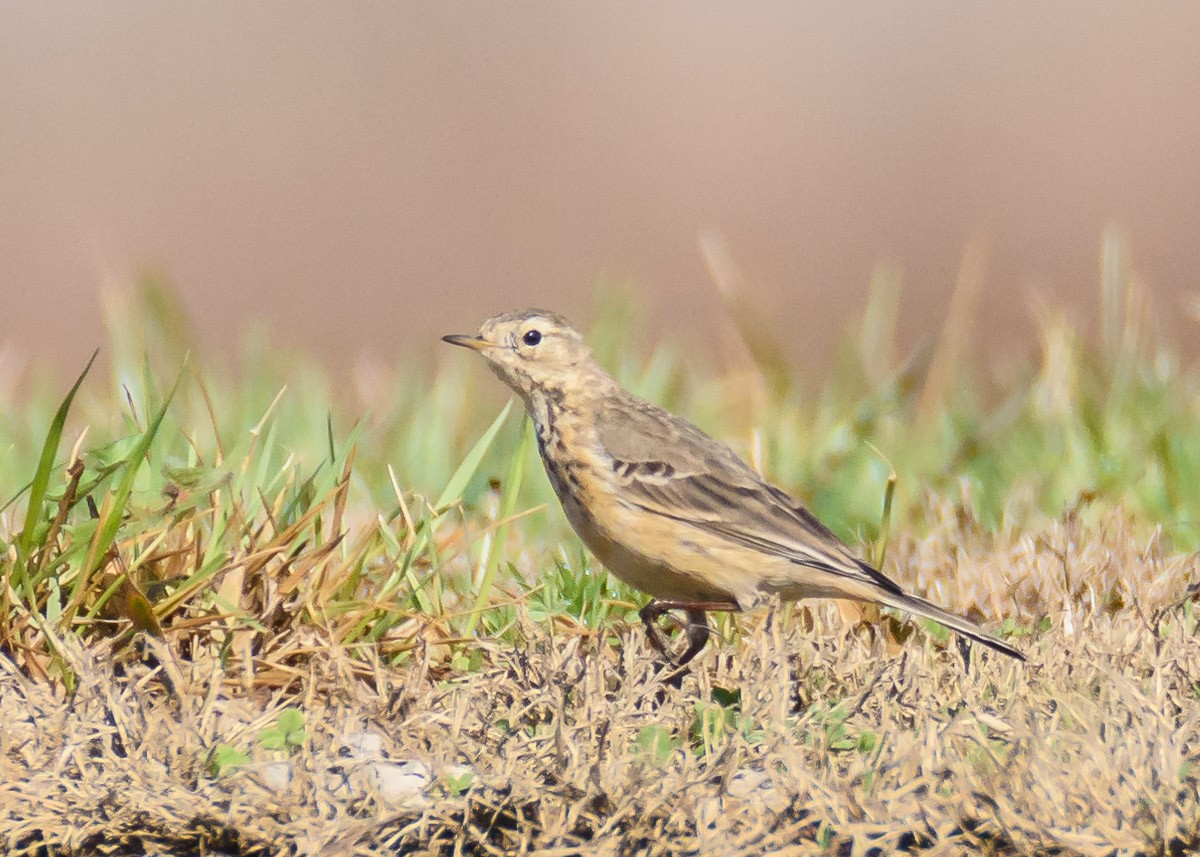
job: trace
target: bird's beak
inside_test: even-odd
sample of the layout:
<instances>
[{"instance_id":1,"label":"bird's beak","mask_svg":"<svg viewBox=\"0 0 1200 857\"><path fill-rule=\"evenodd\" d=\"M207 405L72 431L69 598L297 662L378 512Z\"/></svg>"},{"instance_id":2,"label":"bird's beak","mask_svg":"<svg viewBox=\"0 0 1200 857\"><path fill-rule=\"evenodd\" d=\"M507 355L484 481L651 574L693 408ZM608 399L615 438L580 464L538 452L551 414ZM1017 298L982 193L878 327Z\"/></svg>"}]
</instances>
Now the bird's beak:
<instances>
[{"instance_id":1,"label":"bird's beak","mask_svg":"<svg viewBox=\"0 0 1200 857\"><path fill-rule=\"evenodd\" d=\"M476 336L468 335L444 335L441 340L450 344L467 348L478 351L490 348L498 347L496 344Z\"/></svg>"}]
</instances>

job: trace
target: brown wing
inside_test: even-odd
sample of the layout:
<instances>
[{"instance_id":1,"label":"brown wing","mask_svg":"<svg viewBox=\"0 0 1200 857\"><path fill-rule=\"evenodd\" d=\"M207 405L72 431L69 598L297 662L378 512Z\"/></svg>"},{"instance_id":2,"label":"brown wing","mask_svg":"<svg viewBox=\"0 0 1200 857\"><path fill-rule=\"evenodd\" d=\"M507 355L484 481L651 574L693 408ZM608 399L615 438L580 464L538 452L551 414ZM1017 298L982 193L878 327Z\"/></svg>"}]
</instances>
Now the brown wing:
<instances>
[{"instance_id":1,"label":"brown wing","mask_svg":"<svg viewBox=\"0 0 1200 857\"><path fill-rule=\"evenodd\" d=\"M626 501L642 510L690 525L744 546L795 563L875 585L886 592L901 592L893 582L853 556L842 542L810 512L783 491L765 482L727 446L714 440L692 424L638 398L601 412L597 423L598 439L611 461L612 470L625 488Z\"/></svg>"}]
</instances>

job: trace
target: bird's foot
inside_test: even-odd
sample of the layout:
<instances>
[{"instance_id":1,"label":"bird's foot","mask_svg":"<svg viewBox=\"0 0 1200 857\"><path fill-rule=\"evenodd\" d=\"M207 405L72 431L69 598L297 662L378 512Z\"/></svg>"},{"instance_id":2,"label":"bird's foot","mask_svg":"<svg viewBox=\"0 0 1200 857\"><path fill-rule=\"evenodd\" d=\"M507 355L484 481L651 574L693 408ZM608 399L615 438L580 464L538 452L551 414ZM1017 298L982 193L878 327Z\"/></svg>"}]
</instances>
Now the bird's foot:
<instances>
[{"instance_id":1,"label":"bird's foot","mask_svg":"<svg viewBox=\"0 0 1200 857\"><path fill-rule=\"evenodd\" d=\"M706 609L730 609L724 602L704 603L657 601L651 601L638 613L645 627L650 644L658 651L671 666L678 668L686 666L707 644L711 631L706 619ZM673 624L682 631L687 643L682 653L677 657L671 652L668 644L657 624L658 619L673 609L684 610L688 619L683 623L674 617L667 616Z\"/></svg>"}]
</instances>

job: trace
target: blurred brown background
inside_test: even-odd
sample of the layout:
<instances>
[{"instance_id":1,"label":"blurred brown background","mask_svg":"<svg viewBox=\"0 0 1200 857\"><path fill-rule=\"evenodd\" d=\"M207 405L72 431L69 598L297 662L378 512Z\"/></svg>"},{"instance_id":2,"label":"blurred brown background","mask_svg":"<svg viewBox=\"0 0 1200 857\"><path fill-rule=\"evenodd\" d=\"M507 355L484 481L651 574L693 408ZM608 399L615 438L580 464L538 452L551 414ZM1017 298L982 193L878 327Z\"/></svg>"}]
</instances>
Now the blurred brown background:
<instances>
[{"instance_id":1,"label":"blurred brown background","mask_svg":"<svg viewBox=\"0 0 1200 857\"><path fill-rule=\"evenodd\" d=\"M881 262L903 271L903 333L910 342L939 328L967 240L979 235L990 250L982 307L982 344L1002 350L1032 337L1025 296L1031 286L1094 317L1101 237L1106 224L1119 224L1170 332L1184 340L1194 323L1183 310L1200 281L1200 3L922 3L185 3L117 3L0 3L0 345L74 369L101 338L99 287L152 267L170 274L207 342L227 346L249 323L266 323L281 343L314 349L339 366L363 352L383 358L433 347L435 334L470 329L490 312L532 303L558 308L585 322L598 277L636 283L668 333L710 336L719 305L695 241L700 229L719 228L797 359L818 359L836 331L861 313L872 271Z\"/></svg>"}]
</instances>

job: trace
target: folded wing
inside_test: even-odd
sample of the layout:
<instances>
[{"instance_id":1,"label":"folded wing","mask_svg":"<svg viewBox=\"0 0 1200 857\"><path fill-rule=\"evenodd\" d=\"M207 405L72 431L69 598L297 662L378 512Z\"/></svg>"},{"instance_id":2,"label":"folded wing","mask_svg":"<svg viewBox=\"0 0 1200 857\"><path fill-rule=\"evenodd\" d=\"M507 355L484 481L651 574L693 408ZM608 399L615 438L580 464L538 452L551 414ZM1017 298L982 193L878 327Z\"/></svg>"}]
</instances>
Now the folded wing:
<instances>
[{"instance_id":1,"label":"folded wing","mask_svg":"<svg viewBox=\"0 0 1200 857\"><path fill-rule=\"evenodd\" d=\"M729 449L690 424L639 399L636 407L623 406L619 412L602 412L597 426L600 443L609 457L614 474L623 484L626 501L642 510L681 522L745 547L801 565L876 587L887 593L900 593L896 584L852 555L840 540L810 512L784 492L764 481Z\"/></svg>"}]
</instances>

